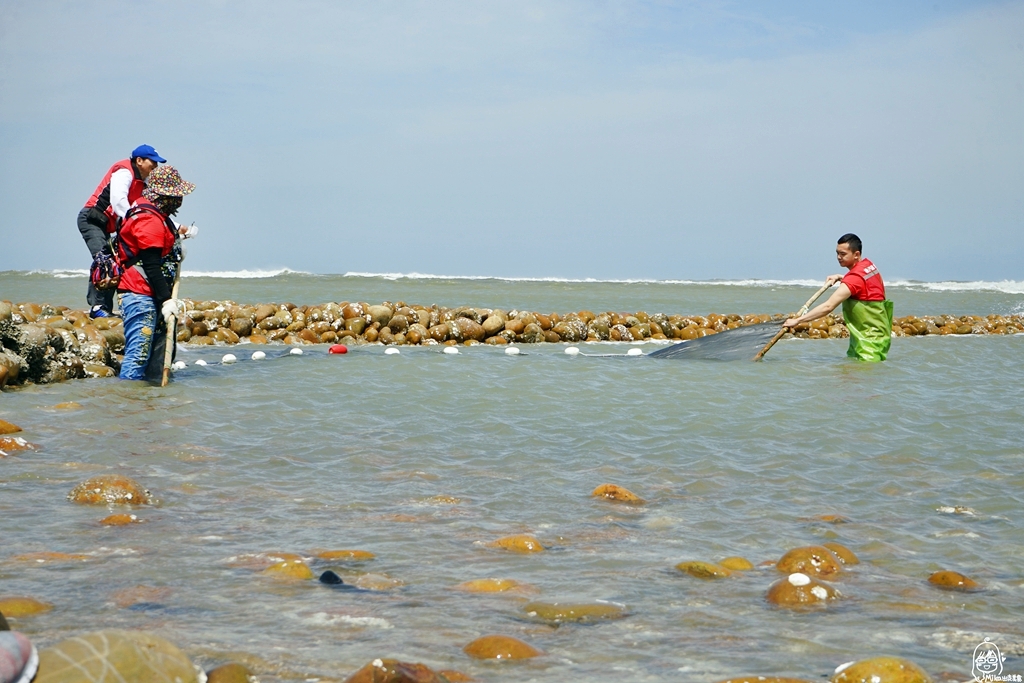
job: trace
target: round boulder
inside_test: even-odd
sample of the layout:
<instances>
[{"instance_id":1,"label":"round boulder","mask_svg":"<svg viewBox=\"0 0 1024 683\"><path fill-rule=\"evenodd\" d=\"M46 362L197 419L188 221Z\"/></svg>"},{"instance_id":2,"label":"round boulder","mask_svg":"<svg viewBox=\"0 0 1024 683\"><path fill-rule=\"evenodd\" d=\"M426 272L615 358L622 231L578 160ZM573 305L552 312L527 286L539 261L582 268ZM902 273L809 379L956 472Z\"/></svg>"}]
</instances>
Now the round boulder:
<instances>
[{"instance_id":1,"label":"round boulder","mask_svg":"<svg viewBox=\"0 0 1024 683\"><path fill-rule=\"evenodd\" d=\"M980 587L978 583L972 579L958 572L946 570L935 572L929 576L928 582L933 585L946 590L967 592L979 589Z\"/></svg>"},{"instance_id":2,"label":"round boulder","mask_svg":"<svg viewBox=\"0 0 1024 683\"><path fill-rule=\"evenodd\" d=\"M487 635L476 639L465 646L462 650L469 656L480 659L496 659L500 660L521 659L536 657L544 653L521 640L510 636L496 635Z\"/></svg>"},{"instance_id":3,"label":"round boulder","mask_svg":"<svg viewBox=\"0 0 1024 683\"><path fill-rule=\"evenodd\" d=\"M789 576L772 584L767 591L766 598L769 603L781 607L797 609L823 606L839 598L840 594L837 590L825 583L801 573L794 573Z\"/></svg>"},{"instance_id":4,"label":"round boulder","mask_svg":"<svg viewBox=\"0 0 1024 683\"><path fill-rule=\"evenodd\" d=\"M515 535L499 538L488 545L515 552L530 553L541 552L545 550L544 546L535 537L528 535Z\"/></svg>"},{"instance_id":5,"label":"round boulder","mask_svg":"<svg viewBox=\"0 0 1024 683\"><path fill-rule=\"evenodd\" d=\"M120 475L102 475L92 478L76 486L68 495L68 499L78 504L121 504L140 505L149 504L153 501L150 492L133 480Z\"/></svg>"},{"instance_id":6,"label":"round boulder","mask_svg":"<svg viewBox=\"0 0 1024 683\"><path fill-rule=\"evenodd\" d=\"M697 578L706 579L716 579L729 577L732 574L730 570L722 566L711 563L699 561L688 561L676 565L676 569L686 573Z\"/></svg>"},{"instance_id":7,"label":"round boulder","mask_svg":"<svg viewBox=\"0 0 1024 683\"><path fill-rule=\"evenodd\" d=\"M890 657L879 657L847 664L839 667L831 678L831 683L933 683L933 679L922 669L912 662L900 658Z\"/></svg>"},{"instance_id":8,"label":"round boulder","mask_svg":"<svg viewBox=\"0 0 1024 683\"><path fill-rule=\"evenodd\" d=\"M345 683L448 683L449 679L438 674L424 664L403 662L393 659L377 659L367 664L345 680Z\"/></svg>"},{"instance_id":9,"label":"round boulder","mask_svg":"<svg viewBox=\"0 0 1024 683\"><path fill-rule=\"evenodd\" d=\"M595 497L603 498L610 501L634 504L643 504L645 501L635 494L627 489L613 484L607 483L599 486L592 491L591 495Z\"/></svg>"},{"instance_id":10,"label":"round boulder","mask_svg":"<svg viewBox=\"0 0 1024 683\"><path fill-rule=\"evenodd\" d=\"M801 573L830 580L837 578L841 571L841 565L838 559L829 549L822 546L807 546L795 548L787 552L778 562L776 566L779 571L789 574L794 573Z\"/></svg>"},{"instance_id":11,"label":"round boulder","mask_svg":"<svg viewBox=\"0 0 1024 683\"><path fill-rule=\"evenodd\" d=\"M155 683L197 683L197 671L186 655L169 641L149 633L138 631L107 630L98 631L67 639L40 651L38 673L33 683L92 683L105 680L132 681L151 681Z\"/></svg>"}]
</instances>

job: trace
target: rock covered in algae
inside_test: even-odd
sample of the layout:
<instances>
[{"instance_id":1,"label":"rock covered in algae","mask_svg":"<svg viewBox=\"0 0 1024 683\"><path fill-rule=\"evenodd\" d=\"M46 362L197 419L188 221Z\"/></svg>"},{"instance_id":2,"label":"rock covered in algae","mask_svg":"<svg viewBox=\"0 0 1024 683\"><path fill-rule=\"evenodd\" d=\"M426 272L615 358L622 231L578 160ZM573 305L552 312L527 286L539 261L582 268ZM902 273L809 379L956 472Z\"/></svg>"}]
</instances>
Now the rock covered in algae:
<instances>
[{"instance_id":1,"label":"rock covered in algae","mask_svg":"<svg viewBox=\"0 0 1024 683\"><path fill-rule=\"evenodd\" d=\"M4 457L20 451L36 449L38 447L33 444L20 437L11 437L0 437L0 457Z\"/></svg>"},{"instance_id":2,"label":"rock covered in algae","mask_svg":"<svg viewBox=\"0 0 1024 683\"><path fill-rule=\"evenodd\" d=\"M585 622L624 617L626 613L625 608L617 604L599 602L593 603L584 603L530 602L522 607L522 610L530 616L544 621L556 623L569 622Z\"/></svg>"},{"instance_id":3,"label":"rock covered in algae","mask_svg":"<svg viewBox=\"0 0 1024 683\"><path fill-rule=\"evenodd\" d=\"M611 501L639 505L646 502L634 493L627 489L611 483L605 483L595 488L591 494L594 497L602 498Z\"/></svg>"},{"instance_id":4,"label":"rock covered in algae","mask_svg":"<svg viewBox=\"0 0 1024 683\"><path fill-rule=\"evenodd\" d=\"M243 665L236 662L232 662L217 667L207 672L207 683L250 683L254 680L248 669Z\"/></svg>"},{"instance_id":5,"label":"rock covered in algae","mask_svg":"<svg viewBox=\"0 0 1024 683\"><path fill-rule=\"evenodd\" d=\"M317 558L331 560L345 560L362 561L375 559L375 555L371 552L362 550L348 549L342 549L338 550L321 550L314 553Z\"/></svg>"},{"instance_id":6,"label":"rock covered in algae","mask_svg":"<svg viewBox=\"0 0 1024 683\"><path fill-rule=\"evenodd\" d=\"M750 561L742 557L736 556L730 556L720 561L718 565L732 571L744 571L751 570L755 567Z\"/></svg>"},{"instance_id":7,"label":"rock covered in algae","mask_svg":"<svg viewBox=\"0 0 1024 683\"><path fill-rule=\"evenodd\" d=\"M122 513L114 513L102 519L99 523L104 526L124 526L140 522L139 518L134 514Z\"/></svg>"},{"instance_id":8,"label":"rock covered in algae","mask_svg":"<svg viewBox=\"0 0 1024 683\"><path fill-rule=\"evenodd\" d=\"M717 682L718 683L812 683L804 679L800 679L784 677L746 676L733 678Z\"/></svg>"},{"instance_id":9,"label":"rock covered in algae","mask_svg":"<svg viewBox=\"0 0 1024 683\"><path fill-rule=\"evenodd\" d=\"M840 561L844 565L856 565L860 563L859 559L853 551L844 545L834 542L826 542L821 545L832 552Z\"/></svg>"},{"instance_id":10,"label":"rock covered in algae","mask_svg":"<svg viewBox=\"0 0 1024 683\"><path fill-rule=\"evenodd\" d=\"M788 574L795 573L801 573L820 578L829 579L837 578L842 570L839 560L828 548L821 546L806 546L792 549L783 555L776 565L777 569Z\"/></svg>"},{"instance_id":11,"label":"rock covered in algae","mask_svg":"<svg viewBox=\"0 0 1024 683\"><path fill-rule=\"evenodd\" d=\"M514 535L497 539L488 545L515 552L528 553L543 552L545 548L536 537L528 535Z\"/></svg>"},{"instance_id":12,"label":"rock covered in algae","mask_svg":"<svg viewBox=\"0 0 1024 683\"><path fill-rule=\"evenodd\" d=\"M731 571L725 567L712 563L700 561L689 561L676 564L676 569L686 573L697 578L706 579L712 579L725 578L731 575Z\"/></svg>"},{"instance_id":13,"label":"rock covered in algae","mask_svg":"<svg viewBox=\"0 0 1024 683\"><path fill-rule=\"evenodd\" d=\"M472 641L463 648L464 652L470 656L480 659L495 659L499 660L522 659L536 657L543 653L527 643L514 637L502 635L486 635Z\"/></svg>"},{"instance_id":14,"label":"rock covered in algae","mask_svg":"<svg viewBox=\"0 0 1024 683\"><path fill-rule=\"evenodd\" d=\"M276 579L293 580L308 580L314 578L314 574L309 566L301 559L291 559L275 563L263 570L263 573Z\"/></svg>"},{"instance_id":15,"label":"rock covered in algae","mask_svg":"<svg viewBox=\"0 0 1024 683\"><path fill-rule=\"evenodd\" d=\"M839 667L831 678L831 683L933 683L933 679L922 669L917 665L907 660L893 657L880 657L851 663Z\"/></svg>"},{"instance_id":16,"label":"rock covered in algae","mask_svg":"<svg viewBox=\"0 0 1024 683\"><path fill-rule=\"evenodd\" d=\"M455 589L467 592L480 593L485 593L502 592L514 589L520 586L518 582L512 579L492 578L486 578L467 581L457 585Z\"/></svg>"},{"instance_id":17,"label":"rock covered in algae","mask_svg":"<svg viewBox=\"0 0 1024 683\"><path fill-rule=\"evenodd\" d=\"M0 598L0 613L12 618L18 618L37 614L47 612L53 609L53 605L36 599L31 597L21 596L8 597Z\"/></svg>"},{"instance_id":18,"label":"rock covered in algae","mask_svg":"<svg viewBox=\"0 0 1024 683\"><path fill-rule=\"evenodd\" d=\"M16 433L22 431L22 429L16 425L0 419L0 434L7 434Z\"/></svg>"},{"instance_id":19,"label":"rock covered in algae","mask_svg":"<svg viewBox=\"0 0 1024 683\"><path fill-rule=\"evenodd\" d=\"M150 492L130 478L114 474L94 477L76 486L68 495L68 499L78 504L121 504L140 505L149 504L153 501Z\"/></svg>"},{"instance_id":20,"label":"rock covered in algae","mask_svg":"<svg viewBox=\"0 0 1024 683\"><path fill-rule=\"evenodd\" d=\"M972 579L958 572L946 570L935 572L929 576L928 581L929 583L945 590L960 591L968 592L979 589L980 585Z\"/></svg>"},{"instance_id":21,"label":"rock covered in algae","mask_svg":"<svg viewBox=\"0 0 1024 683\"><path fill-rule=\"evenodd\" d=\"M825 605L837 599L841 596L836 589L823 582L802 573L794 573L783 579L778 580L769 587L766 597L769 603L781 607L798 609Z\"/></svg>"},{"instance_id":22,"label":"rock covered in algae","mask_svg":"<svg viewBox=\"0 0 1024 683\"><path fill-rule=\"evenodd\" d=\"M434 671L424 664L404 662L393 659L377 659L364 666L345 680L345 683L450 683L448 678Z\"/></svg>"},{"instance_id":23,"label":"rock covered in algae","mask_svg":"<svg viewBox=\"0 0 1024 683\"><path fill-rule=\"evenodd\" d=\"M67 639L39 652L39 671L33 683L98 683L108 681L159 683L197 683L197 671L186 655L169 641L149 633L138 631L103 630Z\"/></svg>"}]
</instances>

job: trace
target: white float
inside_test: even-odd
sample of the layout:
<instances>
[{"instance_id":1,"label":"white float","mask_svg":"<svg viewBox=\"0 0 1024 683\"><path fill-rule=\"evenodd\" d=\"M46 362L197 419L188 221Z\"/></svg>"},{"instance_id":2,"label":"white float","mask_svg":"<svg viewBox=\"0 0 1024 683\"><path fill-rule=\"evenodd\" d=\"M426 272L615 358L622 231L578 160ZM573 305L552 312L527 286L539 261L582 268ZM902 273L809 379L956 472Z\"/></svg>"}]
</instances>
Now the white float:
<instances>
[{"instance_id":1,"label":"white float","mask_svg":"<svg viewBox=\"0 0 1024 683\"><path fill-rule=\"evenodd\" d=\"M518 347L508 347L503 351L507 355L519 355L521 351Z\"/></svg>"},{"instance_id":2,"label":"white float","mask_svg":"<svg viewBox=\"0 0 1024 683\"><path fill-rule=\"evenodd\" d=\"M626 355L631 356L638 356L643 355L643 351L639 348L632 348L628 350Z\"/></svg>"},{"instance_id":3,"label":"white float","mask_svg":"<svg viewBox=\"0 0 1024 683\"><path fill-rule=\"evenodd\" d=\"M395 355L400 354L400 350L394 347L390 347L384 350L385 355Z\"/></svg>"},{"instance_id":4,"label":"white float","mask_svg":"<svg viewBox=\"0 0 1024 683\"><path fill-rule=\"evenodd\" d=\"M569 347L564 350L564 353L571 356L575 356L580 353L580 349L577 347Z\"/></svg>"},{"instance_id":5,"label":"white float","mask_svg":"<svg viewBox=\"0 0 1024 683\"><path fill-rule=\"evenodd\" d=\"M443 353L451 355L454 355L459 354L459 350L457 348L450 346L448 346L443 349Z\"/></svg>"},{"instance_id":6,"label":"white float","mask_svg":"<svg viewBox=\"0 0 1024 683\"><path fill-rule=\"evenodd\" d=\"M265 352L261 351L257 351L252 353L251 358L253 360L262 360L266 358Z\"/></svg>"},{"instance_id":7,"label":"white float","mask_svg":"<svg viewBox=\"0 0 1024 683\"><path fill-rule=\"evenodd\" d=\"M232 364L237 362L237 357L233 354L228 353L224 355L221 360L222 364Z\"/></svg>"},{"instance_id":8,"label":"white float","mask_svg":"<svg viewBox=\"0 0 1024 683\"><path fill-rule=\"evenodd\" d=\"M176 371L184 369L188 365L184 361L175 361L172 365L172 369Z\"/></svg>"},{"instance_id":9,"label":"white float","mask_svg":"<svg viewBox=\"0 0 1024 683\"><path fill-rule=\"evenodd\" d=\"M194 365L201 366L206 366L207 362L203 359L199 359L194 362Z\"/></svg>"},{"instance_id":10,"label":"white float","mask_svg":"<svg viewBox=\"0 0 1024 683\"><path fill-rule=\"evenodd\" d=\"M289 352L290 355L303 355L303 353L302 349L298 348L291 348Z\"/></svg>"}]
</instances>

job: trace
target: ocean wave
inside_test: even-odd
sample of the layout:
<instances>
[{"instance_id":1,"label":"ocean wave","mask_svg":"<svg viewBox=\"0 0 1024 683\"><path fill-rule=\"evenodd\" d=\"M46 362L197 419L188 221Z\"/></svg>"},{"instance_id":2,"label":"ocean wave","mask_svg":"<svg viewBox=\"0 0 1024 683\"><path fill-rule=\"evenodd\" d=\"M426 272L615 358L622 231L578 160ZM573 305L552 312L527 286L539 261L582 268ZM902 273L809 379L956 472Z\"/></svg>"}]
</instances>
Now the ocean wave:
<instances>
[{"instance_id":1,"label":"ocean wave","mask_svg":"<svg viewBox=\"0 0 1024 683\"><path fill-rule=\"evenodd\" d=\"M251 270L229 271L196 271L182 270L182 278L201 277L231 279L264 279L277 277L283 275L315 275L312 273L284 268L269 270Z\"/></svg>"},{"instance_id":2,"label":"ocean wave","mask_svg":"<svg viewBox=\"0 0 1024 683\"><path fill-rule=\"evenodd\" d=\"M931 282L908 280L897 280L887 284L887 286L923 291L946 292L992 291L1013 294L1024 294L1024 281L1003 280L999 281L953 281Z\"/></svg>"},{"instance_id":3,"label":"ocean wave","mask_svg":"<svg viewBox=\"0 0 1024 683\"><path fill-rule=\"evenodd\" d=\"M752 286L772 287L781 286L797 286L804 287L821 285L821 281L800 279L792 280L764 280L754 279L732 280L649 279L568 278L551 276L547 277L470 276L464 275L443 275L419 273L392 273L346 272L343 277L375 278L389 280L446 280L485 281L584 284L636 284L679 285Z\"/></svg>"}]
</instances>

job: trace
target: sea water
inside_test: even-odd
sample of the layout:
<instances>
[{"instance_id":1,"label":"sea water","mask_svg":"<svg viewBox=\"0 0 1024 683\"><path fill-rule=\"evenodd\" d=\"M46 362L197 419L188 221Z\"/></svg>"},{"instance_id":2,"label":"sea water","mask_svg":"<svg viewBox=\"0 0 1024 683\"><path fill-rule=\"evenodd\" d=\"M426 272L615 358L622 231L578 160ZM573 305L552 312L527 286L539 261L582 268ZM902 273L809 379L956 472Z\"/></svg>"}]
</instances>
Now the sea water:
<instances>
[{"instance_id":1,"label":"sea water","mask_svg":"<svg viewBox=\"0 0 1024 683\"><path fill-rule=\"evenodd\" d=\"M625 355L629 348L656 349L655 344L580 344L583 354L570 358L561 344L524 345L518 357L483 345L445 356L438 347L403 347L397 356L374 344L329 357L324 346L304 347L301 357L272 344L264 361L248 360L253 346L182 348L178 357L188 363L167 389L112 380L87 380L3 391L0 418L18 424L40 449L0 459L0 595L29 595L54 604L51 612L12 621L41 647L93 628L140 628L167 637L205 666L232 659L247 662L267 681L342 679L372 659L391 657L459 670L486 681L712 681L749 674L821 678L846 661L882 655L903 656L937 675L968 681L974 647L988 636L1007 656L1003 673L1024 673L1024 371L1024 336L894 338L889 362L865 365L845 358L846 340L781 341L762 362L665 361ZM183 296L241 302L399 301L566 312L580 309L700 314L789 312L803 303L818 283L579 282L377 276L319 276L284 272L261 277L185 276ZM837 584L844 598L827 609L800 613L770 607L763 595L780 574L770 564L790 548L832 540L848 546L862 559ZM889 283L898 315L1017 313L1024 305L1021 283ZM314 581L280 582L239 560L248 554L344 548L371 551L376 559L364 562L309 560L316 574L332 568L348 583L374 573L379 590L340 590ZM158 504L133 510L144 523L110 529L97 523L109 510L72 504L64 498L79 481L107 472L130 476L151 490ZM0 299L80 306L85 280L79 275L0 273ZM553 625L535 621L521 609L527 600L623 604L625 618L594 623ZM479 662L461 652L465 643L489 633L518 636L546 654L526 662ZM718 581L703 581L673 569L682 560L716 561L734 554L758 567ZM942 568L962 572L983 585L977 593L946 592L928 585L927 577ZM490 577L514 579L527 587L520 592L481 595L452 590L463 581ZM522 556L488 546L498 537L521 533L535 535L548 549ZM627 487L648 502L627 507L590 497L591 490L605 482ZM44 551L85 554L84 562L23 562L15 556ZM241 359L234 365L217 363L229 351Z\"/></svg>"}]
</instances>

